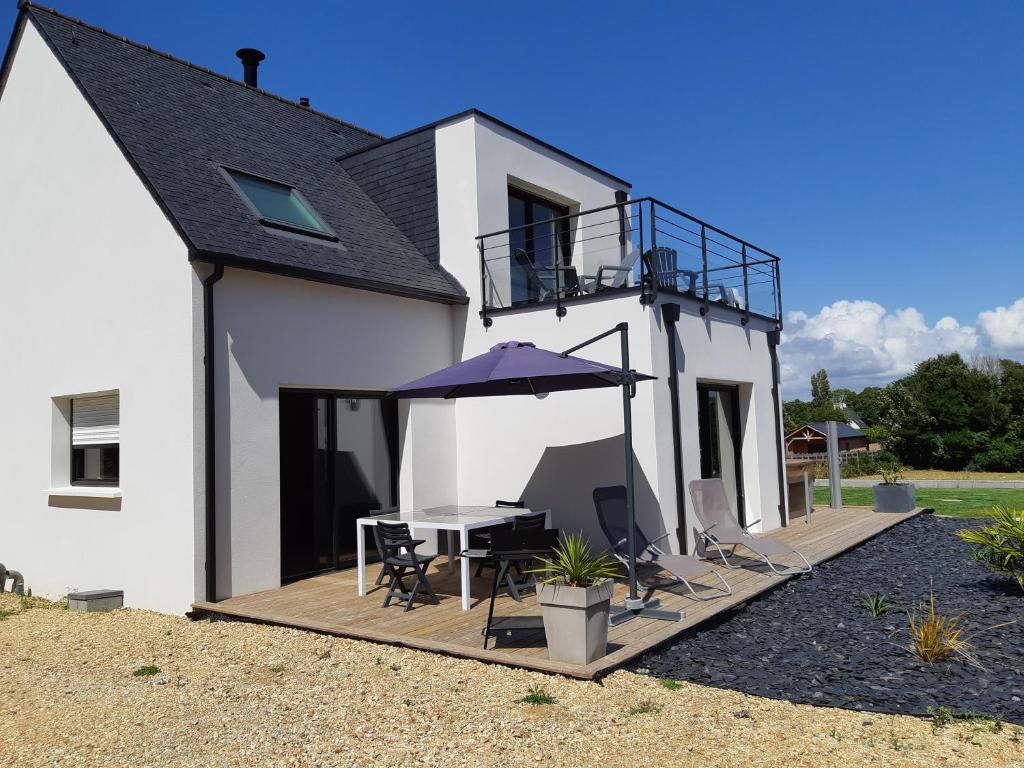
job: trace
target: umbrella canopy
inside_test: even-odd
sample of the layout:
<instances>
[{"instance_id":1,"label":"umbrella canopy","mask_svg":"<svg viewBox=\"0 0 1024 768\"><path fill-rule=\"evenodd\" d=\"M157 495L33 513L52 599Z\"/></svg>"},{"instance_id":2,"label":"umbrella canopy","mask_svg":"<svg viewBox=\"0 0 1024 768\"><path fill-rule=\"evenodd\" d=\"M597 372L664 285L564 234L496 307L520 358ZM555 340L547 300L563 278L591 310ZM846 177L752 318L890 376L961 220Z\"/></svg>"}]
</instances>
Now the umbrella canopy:
<instances>
[{"instance_id":1,"label":"umbrella canopy","mask_svg":"<svg viewBox=\"0 0 1024 768\"><path fill-rule=\"evenodd\" d=\"M493 346L488 352L448 367L396 388L389 396L396 398L447 398L518 395L533 395L559 391L622 386L622 368L572 356L568 356L538 348L531 342L510 341ZM633 372L633 381L648 380L656 377Z\"/></svg>"}]
</instances>

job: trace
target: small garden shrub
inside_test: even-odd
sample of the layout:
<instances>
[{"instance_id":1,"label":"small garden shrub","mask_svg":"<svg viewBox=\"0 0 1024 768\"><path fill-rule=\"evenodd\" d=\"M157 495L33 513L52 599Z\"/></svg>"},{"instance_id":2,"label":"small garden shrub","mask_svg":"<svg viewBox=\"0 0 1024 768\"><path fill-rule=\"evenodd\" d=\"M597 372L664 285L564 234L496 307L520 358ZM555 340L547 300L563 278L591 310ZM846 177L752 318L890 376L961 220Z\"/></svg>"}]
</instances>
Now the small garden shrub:
<instances>
[{"instance_id":1,"label":"small garden shrub","mask_svg":"<svg viewBox=\"0 0 1024 768\"><path fill-rule=\"evenodd\" d=\"M973 546L975 558L1016 581L1020 589L1024 592L1024 510L1015 510L1000 506L992 508L990 522L978 529L961 530L957 533L958 537Z\"/></svg>"},{"instance_id":2,"label":"small garden shrub","mask_svg":"<svg viewBox=\"0 0 1024 768\"><path fill-rule=\"evenodd\" d=\"M145 677L154 676L160 673L160 668L153 665L146 665L140 667L133 671L132 675L135 677Z\"/></svg>"},{"instance_id":3,"label":"small garden shrub","mask_svg":"<svg viewBox=\"0 0 1024 768\"><path fill-rule=\"evenodd\" d=\"M516 702L534 705L544 705L556 703L557 699L551 695L540 685L534 685L529 690L528 694Z\"/></svg>"},{"instance_id":4,"label":"small garden shrub","mask_svg":"<svg viewBox=\"0 0 1024 768\"><path fill-rule=\"evenodd\" d=\"M659 678L658 683L665 689L673 691L681 689L683 684L673 679L667 678Z\"/></svg>"},{"instance_id":5,"label":"small garden shrub","mask_svg":"<svg viewBox=\"0 0 1024 768\"><path fill-rule=\"evenodd\" d=\"M872 619L877 619L889 613L894 608L885 596L880 593L873 594L866 594L862 596L861 603Z\"/></svg>"},{"instance_id":6,"label":"small garden shrub","mask_svg":"<svg viewBox=\"0 0 1024 768\"><path fill-rule=\"evenodd\" d=\"M963 614L953 617L943 615L936 610L934 593L930 593L927 609L922 606L919 613L908 613L908 618L913 650L919 658L928 663L944 661L955 655L959 655L971 660L970 645L964 637L963 622L964 618Z\"/></svg>"}]
</instances>

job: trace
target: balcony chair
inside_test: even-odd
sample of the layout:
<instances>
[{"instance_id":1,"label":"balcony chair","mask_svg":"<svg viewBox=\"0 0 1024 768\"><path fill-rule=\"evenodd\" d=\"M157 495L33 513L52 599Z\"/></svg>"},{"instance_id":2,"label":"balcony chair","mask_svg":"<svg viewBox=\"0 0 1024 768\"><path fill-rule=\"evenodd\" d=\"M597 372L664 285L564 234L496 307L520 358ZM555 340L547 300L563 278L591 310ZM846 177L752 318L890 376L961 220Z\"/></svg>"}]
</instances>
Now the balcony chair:
<instances>
[{"instance_id":1,"label":"balcony chair","mask_svg":"<svg viewBox=\"0 0 1024 768\"><path fill-rule=\"evenodd\" d=\"M374 532L379 550L384 554L383 563L390 580L383 607L388 607L393 598L405 602L405 611L410 610L420 587L424 587L432 599L438 600L426 575L426 570L437 555L422 556L416 553L414 548L425 541L412 538L408 523L389 523L381 521L374 526ZM404 579L411 576L415 579L411 589L406 587Z\"/></svg>"},{"instance_id":2,"label":"balcony chair","mask_svg":"<svg viewBox=\"0 0 1024 768\"><path fill-rule=\"evenodd\" d=\"M738 308L743 308L743 303L741 297L740 291L733 287L725 286L722 282L708 285L708 289L709 299ZM717 293L718 297L711 299Z\"/></svg>"},{"instance_id":3,"label":"balcony chair","mask_svg":"<svg viewBox=\"0 0 1024 768\"><path fill-rule=\"evenodd\" d=\"M534 263L527 252L522 249L516 249L513 253L513 261L522 271L526 278L529 301L543 302L555 298L560 289L563 297L575 296L579 294L580 288L579 278L575 267L566 265L548 266L539 266Z\"/></svg>"},{"instance_id":4,"label":"balcony chair","mask_svg":"<svg viewBox=\"0 0 1024 768\"><path fill-rule=\"evenodd\" d=\"M587 293L596 293L601 291L625 287L629 277L634 269L641 252L635 248L630 248L624 259L617 265L599 265L596 274L580 276L580 280L589 281L581 284L581 290ZM609 282L604 281L608 278Z\"/></svg>"},{"instance_id":5,"label":"balcony chair","mask_svg":"<svg viewBox=\"0 0 1024 768\"><path fill-rule=\"evenodd\" d=\"M727 596L733 594L730 585L716 570L700 560L690 555L677 555L666 553L649 540L638 526L634 527L637 568L653 572L664 571L672 575L674 579L646 585L649 595L653 590L682 583L695 599L705 601ZM628 513L625 485L596 488L592 494L600 525L612 548L612 555L628 568ZM721 583L721 588L711 588L713 594L703 596L697 592L690 581L712 573ZM653 540L658 542L670 535L666 533Z\"/></svg>"},{"instance_id":6,"label":"balcony chair","mask_svg":"<svg viewBox=\"0 0 1024 768\"><path fill-rule=\"evenodd\" d=\"M727 568L736 569L741 567L730 562L730 557L734 557L736 548L741 546L752 552L775 573L781 575L790 575L812 572L812 566L797 549L773 539L758 539L751 535L746 528L739 525L734 518L729 505L724 482L720 477L690 481L689 486L695 514L702 529L698 532L701 554L706 557L709 548L715 549ZM772 557L794 555L803 560L803 566L777 566ZM729 549L728 556L722 547Z\"/></svg>"},{"instance_id":7,"label":"balcony chair","mask_svg":"<svg viewBox=\"0 0 1024 768\"><path fill-rule=\"evenodd\" d=\"M678 268L678 254L675 249L666 247L657 247L648 252L657 283L659 288L667 289L694 294L698 277L698 271ZM686 289L680 289L680 277L685 278Z\"/></svg>"}]
</instances>

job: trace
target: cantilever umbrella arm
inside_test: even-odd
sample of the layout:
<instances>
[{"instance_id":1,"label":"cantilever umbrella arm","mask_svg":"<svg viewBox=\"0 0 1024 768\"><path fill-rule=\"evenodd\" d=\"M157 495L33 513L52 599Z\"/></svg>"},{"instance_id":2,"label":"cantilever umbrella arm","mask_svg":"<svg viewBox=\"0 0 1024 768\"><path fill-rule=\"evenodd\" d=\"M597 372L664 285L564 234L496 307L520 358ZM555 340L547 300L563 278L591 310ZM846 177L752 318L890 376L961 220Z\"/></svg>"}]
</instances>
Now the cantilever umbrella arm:
<instances>
[{"instance_id":1,"label":"cantilever umbrella arm","mask_svg":"<svg viewBox=\"0 0 1024 768\"><path fill-rule=\"evenodd\" d=\"M626 485L627 517L628 526L627 532L629 593L623 605L613 606L609 622L616 625L638 617L675 621L681 620L684 615L680 612L669 611L658 609L659 599L646 600L638 596L635 507L631 406L631 400L635 395L636 380L630 367L628 335L628 322L620 322L616 326L561 353L563 357L617 333L620 335L621 371L619 378L622 390Z\"/></svg>"}]
</instances>

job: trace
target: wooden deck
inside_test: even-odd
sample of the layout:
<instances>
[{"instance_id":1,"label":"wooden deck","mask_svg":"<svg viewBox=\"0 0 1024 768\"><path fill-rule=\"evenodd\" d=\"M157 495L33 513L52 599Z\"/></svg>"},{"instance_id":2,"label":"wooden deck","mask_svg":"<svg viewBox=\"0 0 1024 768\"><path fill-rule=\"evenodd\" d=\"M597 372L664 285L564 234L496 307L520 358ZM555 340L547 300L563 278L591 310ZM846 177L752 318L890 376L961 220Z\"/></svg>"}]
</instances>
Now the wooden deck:
<instances>
[{"instance_id":1,"label":"wooden deck","mask_svg":"<svg viewBox=\"0 0 1024 768\"><path fill-rule=\"evenodd\" d=\"M437 560L429 576L439 599L438 603L419 603L407 613L399 603L382 609L382 587L361 598L357 596L355 568L310 578L276 589L193 606L197 614L212 612L245 619L311 630L344 637L367 640L588 679L599 677L719 614L785 582L789 577L780 577L756 566L735 570L720 569L734 590L730 597L703 602L691 598L681 584L656 593L665 609L685 611L685 618L678 623L638 618L609 630L609 655L589 665L579 666L549 661L541 632L522 638L515 645L501 645L483 650L481 631L485 623L490 583L489 578L472 579L473 607L468 611L460 610L458 572L449 576L446 562ZM904 514L880 514L866 508L817 509L809 526L798 520L788 527L772 532L769 536L797 547L815 565L839 554L920 513L921 509ZM495 616L540 613L534 597L529 593L520 604L506 594L496 601ZM371 587L380 566L369 566L366 581ZM616 584L615 601L621 601L627 590L625 584Z\"/></svg>"}]
</instances>

